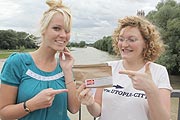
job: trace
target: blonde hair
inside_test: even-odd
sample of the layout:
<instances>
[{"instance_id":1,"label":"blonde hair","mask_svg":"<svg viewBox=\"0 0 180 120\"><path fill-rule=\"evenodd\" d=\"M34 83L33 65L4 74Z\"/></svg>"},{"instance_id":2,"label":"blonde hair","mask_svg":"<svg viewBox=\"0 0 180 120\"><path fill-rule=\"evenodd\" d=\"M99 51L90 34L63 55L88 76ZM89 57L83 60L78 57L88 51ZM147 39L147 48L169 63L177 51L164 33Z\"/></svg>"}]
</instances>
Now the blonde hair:
<instances>
[{"instance_id":1,"label":"blonde hair","mask_svg":"<svg viewBox=\"0 0 180 120\"><path fill-rule=\"evenodd\" d=\"M118 21L119 23L118 27L115 30L112 36L113 41L112 42L112 43L115 53L119 55L120 53L118 46L118 38L121 30L126 27L129 26L133 27L137 27L139 30L141 34L144 39L146 46L146 47L143 51L144 62L145 61L154 61L163 53L165 49L165 44L164 46L163 42L160 37L160 34L154 25L144 18L143 17L133 16L128 16L130 17L125 17L125 18Z\"/></svg>"},{"instance_id":2,"label":"blonde hair","mask_svg":"<svg viewBox=\"0 0 180 120\"><path fill-rule=\"evenodd\" d=\"M46 11L44 13L40 23L40 33L42 34L47 28L49 24L49 23L55 14L60 13L64 16L64 26L65 24L64 28L66 32L70 32L71 31L72 23L72 17L70 9L62 4L62 0L46 0L46 4L48 4L50 8Z\"/></svg>"}]
</instances>

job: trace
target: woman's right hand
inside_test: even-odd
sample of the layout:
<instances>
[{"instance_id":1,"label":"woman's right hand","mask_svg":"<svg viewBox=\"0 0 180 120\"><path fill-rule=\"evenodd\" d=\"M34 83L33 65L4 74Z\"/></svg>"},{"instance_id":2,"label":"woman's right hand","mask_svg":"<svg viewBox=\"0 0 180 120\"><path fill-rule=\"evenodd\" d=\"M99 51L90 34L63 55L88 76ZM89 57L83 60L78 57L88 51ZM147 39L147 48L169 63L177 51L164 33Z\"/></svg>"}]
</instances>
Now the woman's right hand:
<instances>
[{"instance_id":1,"label":"woman's right hand","mask_svg":"<svg viewBox=\"0 0 180 120\"><path fill-rule=\"evenodd\" d=\"M84 83L82 84L80 84L82 85L78 88L77 93L78 100L83 104L89 106L95 103L94 96L93 98L93 93L92 93L90 88L86 88Z\"/></svg>"},{"instance_id":2,"label":"woman's right hand","mask_svg":"<svg viewBox=\"0 0 180 120\"><path fill-rule=\"evenodd\" d=\"M68 92L68 90L66 89L61 89L55 90L51 88L47 88L49 89L45 89L40 92L35 96L31 99L26 102L28 108L32 111L39 109L50 107L52 105L54 98L56 94L59 94L63 92Z\"/></svg>"}]
</instances>

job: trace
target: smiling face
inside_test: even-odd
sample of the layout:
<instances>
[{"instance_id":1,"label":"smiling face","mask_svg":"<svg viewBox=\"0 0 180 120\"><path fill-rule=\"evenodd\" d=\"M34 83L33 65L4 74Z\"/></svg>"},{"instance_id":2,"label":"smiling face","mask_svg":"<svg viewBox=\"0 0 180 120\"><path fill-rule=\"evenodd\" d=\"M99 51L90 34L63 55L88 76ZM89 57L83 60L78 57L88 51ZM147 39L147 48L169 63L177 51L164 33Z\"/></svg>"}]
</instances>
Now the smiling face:
<instances>
[{"instance_id":1,"label":"smiling face","mask_svg":"<svg viewBox=\"0 0 180 120\"><path fill-rule=\"evenodd\" d=\"M139 59L143 60L144 59L142 54L143 52L144 47L145 49L145 43L143 38L138 28L136 27L132 27L128 26L124 28L120 31L119 38L121 38L118 42L118 47L120 51L121 56L123 60L141 60ZM124 39L126 40L122 40L122 38Z\"/></svg>"},{"instance_id":2,"label":"smiling face","mask_svg":"<svg viewBox=\"0 0 180 120\"><path fill-rule=\"evenodd\" d=\"M67 32L64 28L64 16L60 13L56 13L52 18L47 28L42 34L43 38L43 42L42 44L49 48L50 48L56 51L63 51L67 44L68 44L70 37L70 32Z\"/></svg>"}]
</instances>

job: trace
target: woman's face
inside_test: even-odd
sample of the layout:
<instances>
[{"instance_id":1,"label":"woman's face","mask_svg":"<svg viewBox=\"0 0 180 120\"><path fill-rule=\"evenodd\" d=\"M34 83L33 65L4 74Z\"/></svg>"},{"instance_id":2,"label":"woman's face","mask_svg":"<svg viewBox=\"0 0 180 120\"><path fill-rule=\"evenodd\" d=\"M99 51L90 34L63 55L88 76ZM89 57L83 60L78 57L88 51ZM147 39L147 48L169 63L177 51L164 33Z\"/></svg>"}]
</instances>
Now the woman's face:
<instances>
[{"instance_id":1,"label":"woman's face","mask_svg":"<svg viewBox=\"0 0 180 120\"><path fill-rule=\"evenodd\" d=\"M143 38L138 28L136 27L126 26L128 27L123 28L120 32L118 43L118 45L122 59L127 60L138 60L143 59L143 54L142 56L143 50L145 47L145 43Z\"/></svg>"},{"instance_id":2,"label":"woman's face","mask_svg":"<svg viewBox=\"0 0 180 120\"><path fill-rule=\"evenodd\" d=\"M70 32L65 31L64 26L64 18L62 14L55 14L51 20L47 28L43 34L42 33L43 37L43 44L48 47L56 51L63 51L67 44L68 44L70 37Z\"/></svg>"}]
</instances>

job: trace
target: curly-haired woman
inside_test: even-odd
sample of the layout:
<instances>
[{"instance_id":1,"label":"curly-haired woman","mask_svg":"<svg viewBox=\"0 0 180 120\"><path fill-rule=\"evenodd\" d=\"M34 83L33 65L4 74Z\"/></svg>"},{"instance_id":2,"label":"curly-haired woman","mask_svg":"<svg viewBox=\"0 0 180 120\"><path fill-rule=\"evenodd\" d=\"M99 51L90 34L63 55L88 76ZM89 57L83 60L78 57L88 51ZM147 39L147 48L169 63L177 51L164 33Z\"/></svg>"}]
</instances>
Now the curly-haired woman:
<instances>
[{"instance_id":1,"label":"curly-haired woman","mask_svg":"<svg viewBox=\"0 0 180 120\"><path fill-rule=\"evenodd\" d=\"M78 90L78 98L81 102L83 104L87 105L88 110L94 117L98 117L102 120L170 120L170 95L172 88L170 84L168 73L165 67L154 62L161 54L164 50L164 45L160 37L159 33L154 25L144 18L136 16L130 16L119 20L119 24L118 28L116 28L112 37L113 39L113 45L115 52L121 56L121 60L117 61L111 61L107 63L112 67L113 87L107 88L97 88L94 98L90 90L83 85L80 86Z\"/></svg>"}]
</instances>

